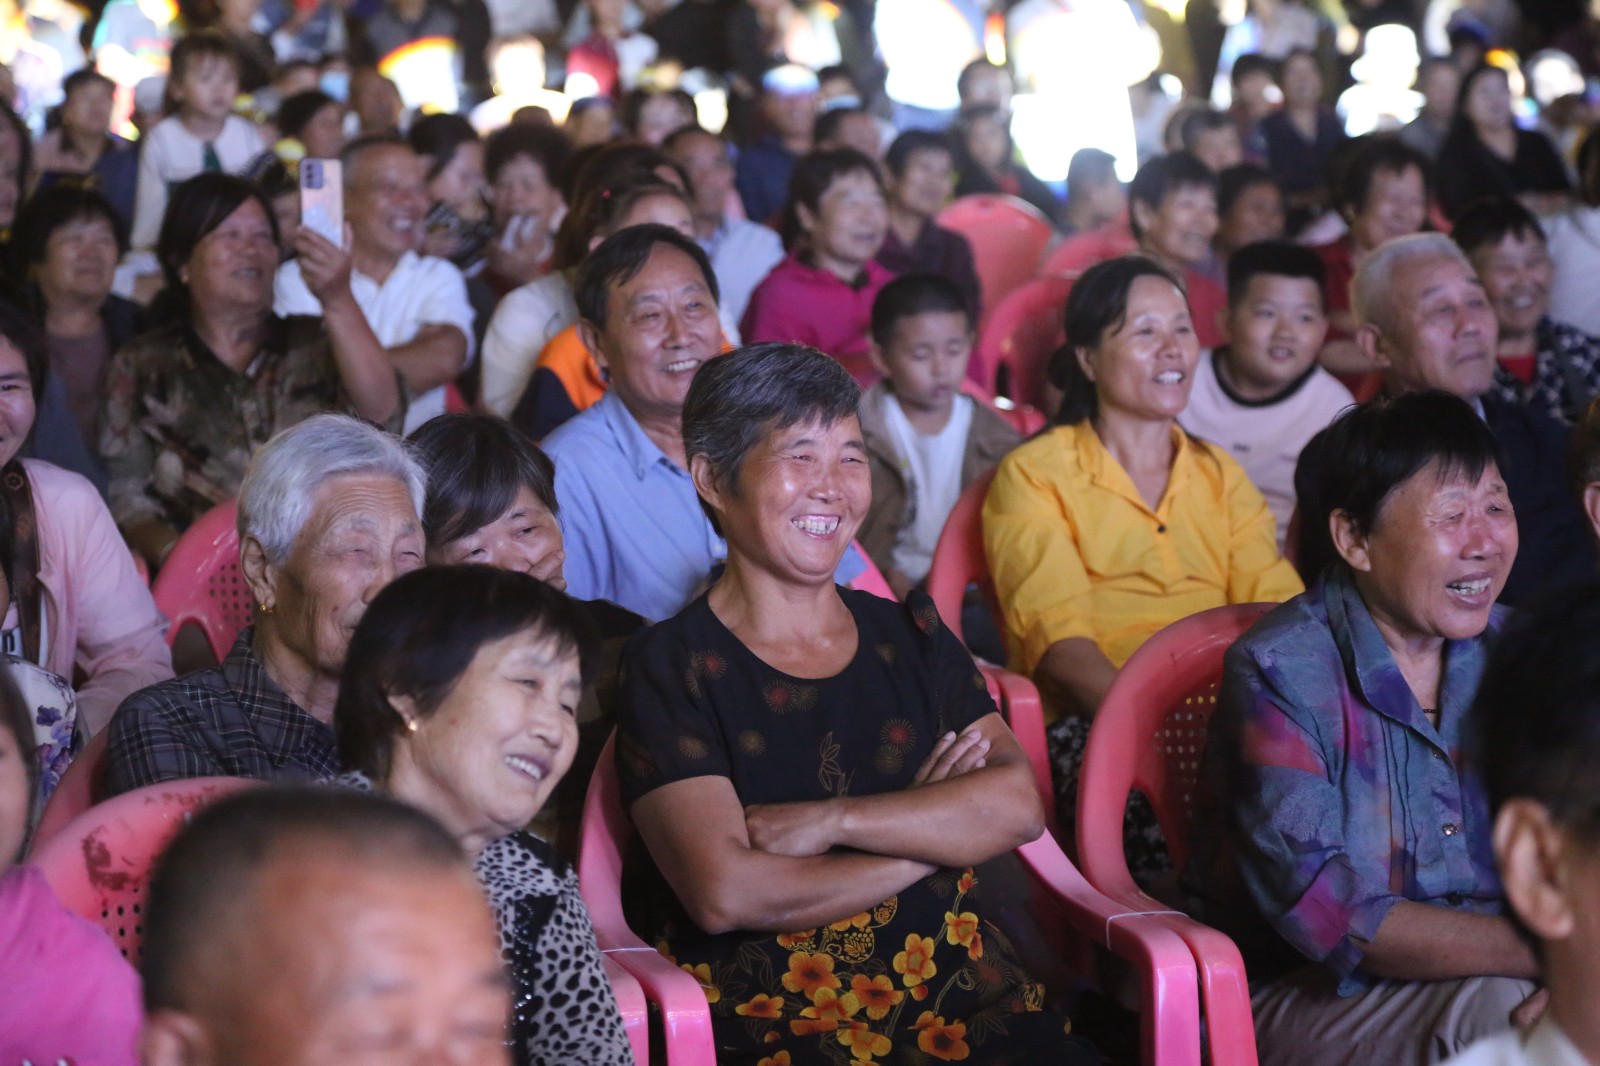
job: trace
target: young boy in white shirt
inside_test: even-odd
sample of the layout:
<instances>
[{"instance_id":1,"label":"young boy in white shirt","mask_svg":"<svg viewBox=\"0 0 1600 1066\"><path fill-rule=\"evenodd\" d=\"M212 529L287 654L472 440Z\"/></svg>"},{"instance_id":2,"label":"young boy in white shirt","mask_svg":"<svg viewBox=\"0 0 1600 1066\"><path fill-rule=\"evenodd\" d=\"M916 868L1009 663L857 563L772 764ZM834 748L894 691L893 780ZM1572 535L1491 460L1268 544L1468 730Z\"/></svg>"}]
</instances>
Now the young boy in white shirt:
<instances>
[{"instance_id":1,"label":"young boy in white shirt","mask_svg":"<svg viewBox=\"0 0 1600 1066\"><path fill-rule=\"evenodd\" d=\"M1323 301L1324 265L1311 249L1283 241L1260 241L1237 250L1228 262L1228 306L1223 325L1224 344L1201 357L1187 408L1179 415L1179 423L1190 433L1221 446L1238 461L1266 499L1276 519L1280 551L1296 504L1293 472L1304 445L1354 401L1351 392L1315 362L1328 328Z\"/></svg>"},{"instance_id":2,"label":"young boy in white shirt","mask_svg":"<svg viewBox=\"0 0 1600 1066\"><path fill-rule=\"evenodd\" d=\"M926 579L938 537L962 490L1020 442L1020 434L993 410L962 392L975 335L962 292L951 280L933 274L908 274L887 283L875 299L871 316L871 361L884 380L865 391L858 412L871 473L873 501L857 539L899 597Z\"/></svg>"}]
</instances>

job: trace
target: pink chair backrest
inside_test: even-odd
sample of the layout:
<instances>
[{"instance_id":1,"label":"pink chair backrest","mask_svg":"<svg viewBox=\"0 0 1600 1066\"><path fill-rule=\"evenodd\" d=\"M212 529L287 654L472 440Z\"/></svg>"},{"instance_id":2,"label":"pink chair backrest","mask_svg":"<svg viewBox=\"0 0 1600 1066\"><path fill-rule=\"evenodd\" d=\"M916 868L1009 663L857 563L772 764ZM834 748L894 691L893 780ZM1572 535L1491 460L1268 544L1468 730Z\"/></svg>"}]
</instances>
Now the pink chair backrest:
<instances>
[{"instance_id":1,"label":"pink chair backrest","mask_svg":"<svg viewBox=\"0 0 1600 1066\"><path fill-rule=\"evenodd\" d=\"M1006 380L997 390L1017 403L1043 409L1047 406L1046 391L1048 362L1051 354L1065 342L1063 308L1073 283L1072 278L1038 277L1028 281L1004 298L980 330L977 347L987 365L996 368L996 382L1003 368Z\"/></svg>"},{"instance_id":2,"label":"pink chair backrest","mask_svg":"<svg viewBox=\"0 0 1600 1066\"><path fill-rule=\"evenodd\" d=\"M43 843L54 836L73 819L89 809L103 798L102 786L107 763L107 728L93 735L69 765L46 804L30 846L36 852Z\"/></svg>"},{"instance_id":3,"label":"pink chair backrest","mask_svg":"<svg viewBox=\"0 0 1600 1066\"><path fill-rule=\"evenodd\" d=\"M1189 856L1189 834L1202 761L1227 649L1276 604L1254 603L1206 610L1168 626L1147 640L1121 668L1095 718L1086 749L1078 799L1079 853L1084 872L1094 884L1103 869L1109 881L1118 866L1126 877L1121 828L1129 789L1139 790L1151 801L1177 871L1185 870Z\"/></svg>"},{"instance_id":4,"label":"pink chair backrest","mask_svg":"<svg viewBox=\"0 0 1600 1066\"><path fill-rule=\"evenodd\" d=\"M1137 242L1125 222L1116 222L1100 228L1071 236L1060 243L1046 258L1040 271L1041 275L1055 275L1075 278L1089 268L1102 262L1136 252Z\"/></svg>"},{"instance_id":5,"label":"pink chair backrest","mask_svg":"<svg viewBox=\"0 0 1600 1066\"><path fill-rule=\"evenodd\" d=\"M40 869L63 905L106 930L124 956L138 968L141 957L143 910L148 881L157 857L191 816L218 798L258 782L240 778L208 777L157 784L125 793L80 814L34 852L29 860Z\"/></svg>"},{"instance_id":6,"label":"pink chair backrest","mask_svg":"<svg viewBox=\"0 0 1600 1066\"><path fill-rule=\"evenodd\" d=\"M169 620L168 643L173 643L180 629L190 624L200 627L219 663L226 656L238 632L252 622L253 598L240 570L235 501L226 501L201 516L180 538L158 573L152 591L157 606Z\"/></svg>"},{"instance_id":7,"label":"pink chair backrest","mask_svg":"<svg viewBox=\"0 0 1600 1066\"><path fill-rule=\"evenodd\" d=\"M1027 404L1018 404L1009 399L997 398L987 386L969 379L962 382L962 391L982 403L998 415L1025 437L1030 437L1046 425L1047 420L1043 412Z\"/></svg>"},{"instance_id":8,"label":"pink chair backrest","mask_svg":"<svg viewBox=\"0 0 1600 1066\"><path fill-rule=\"evenodd\" d=\"M965 640L961 619L962 602L969 584L977 583L998 622L1000 616L989 573L982 535L982 507L994 475L992 471L980 476L964 489L947 519L936 545L926 584L926 588L944 622L958 638Z\"/></svg>"},{"instance_id":9,"label":"pink chair backrest","mask_svg":"<svg viewBox=\"0 0 1600 1066\"><path fill-rule=\"evenodd\" d=\"M1053 227L1043 214L1023 200L1002 194L980 194L960 198L946 207L937 217L938 224L962 234L971 245L981 288L982 318L987 318L1006 295L1034 275L1054 233Z\"/></svg>"},{"instance_id":10,"label":"pink chair backrest","mask_svg":"<svg viewBox=\"0 0 1600 1066\"><path fill-rule=\"evenodd\" d=\"M882 572L861 547L859 542L853 542L857 552L866 568L850 582L849 587L856 590L868 592L883 598L894 600L898 599Z\"/></svg>"}]
</instances>

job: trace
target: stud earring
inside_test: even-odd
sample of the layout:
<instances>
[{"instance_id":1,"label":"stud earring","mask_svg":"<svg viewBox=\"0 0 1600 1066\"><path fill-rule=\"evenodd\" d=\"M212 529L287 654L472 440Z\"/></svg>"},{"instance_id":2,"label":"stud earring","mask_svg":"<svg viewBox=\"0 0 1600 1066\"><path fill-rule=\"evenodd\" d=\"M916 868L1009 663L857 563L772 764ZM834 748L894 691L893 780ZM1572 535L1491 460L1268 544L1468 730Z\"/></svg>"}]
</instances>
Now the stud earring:
<instances>
[{"instance_id":1,"label":"stud earring","mask_svg":"<svg viewBox=\"0 0 1600 1066\"><path fill-rule=\"evenodd\" d=\"M406 719L406 724L407 732L414 735L418 730L418 722L414 719Z\"/></svg>"},{"instance_id":2,"label":"stud earring","mask_svg":"<svg viewBox=\"0 0 1600 1066\"><path fill-rule=\"evenodd\" d=\"M275 613L275 608L272 604L264 603L259 603L256 608L260 615L271 615Z\"/></svg>"}]
</instances>

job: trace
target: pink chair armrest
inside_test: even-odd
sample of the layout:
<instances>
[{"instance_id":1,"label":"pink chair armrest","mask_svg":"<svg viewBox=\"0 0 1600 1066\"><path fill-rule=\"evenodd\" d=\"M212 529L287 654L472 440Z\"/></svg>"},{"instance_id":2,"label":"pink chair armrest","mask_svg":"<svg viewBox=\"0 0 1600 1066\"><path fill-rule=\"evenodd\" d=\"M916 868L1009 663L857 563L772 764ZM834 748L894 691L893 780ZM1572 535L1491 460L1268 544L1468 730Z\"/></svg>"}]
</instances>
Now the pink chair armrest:
<instances>
[{"instance_id":1,"label":"pink chair armrest","mask_svg":"<svg viewBox=\"0 0 1600 1066\"><path fill-rule=\"evenodd\" d=\"M601 931L596 929L597 940L607 960L617 963L636 980L647 1000L658 1006L665 1030L668 1066L702 1066L716 1061L709 1007L703 988L693 976L675 966L657 951L626 929ZM636 1053L636 1060L641 1063L649 1060Z\"/></svg>"},{"instance_id":2,"label":"pink chair armrest","mask_svg":"<svg viewBox=\"0 0 1600 1066\"><path fill-rule=\"evenodd\" d=\"M1047 831L1051 836L1060 837L1051 763L1043 720L1042 700L1034 683L1021 675L982 661L978 666L993 690L998 687L1001 709L1012 731L1028 758L1045 811Z\"/></svg>"},{"instance_id":3,"label":"pink chair armrest","mask_svg":"<svg viewBox=\"0 0 1600 1066\"><path fill-rule=\"evenodd\" d=\"M637 979L609 955L602 955L602 965L612 989L636 1064L648 1064L649 1041L648 1004L644 991Z\"/></svg>"},{"instance_id":4,"label":"pink chair armrest","mask_svg":"<svg viewBox=\"0 0 1600 1066\"><path fill-rule=\"evenodd\" d=\"M1141 1041L1143 1062L1152 1066L1174 1066L1200 1063L1199 991L1194 960L1188 945L1159 918L1122 905L1093 889L1061 850L1054 838L1048 833L1018 849L1018 855L1038 879L1055 893L1062 905L1068 923L1075 932L1130 963L1141 978Z\"/></svg>"}]
</instances>

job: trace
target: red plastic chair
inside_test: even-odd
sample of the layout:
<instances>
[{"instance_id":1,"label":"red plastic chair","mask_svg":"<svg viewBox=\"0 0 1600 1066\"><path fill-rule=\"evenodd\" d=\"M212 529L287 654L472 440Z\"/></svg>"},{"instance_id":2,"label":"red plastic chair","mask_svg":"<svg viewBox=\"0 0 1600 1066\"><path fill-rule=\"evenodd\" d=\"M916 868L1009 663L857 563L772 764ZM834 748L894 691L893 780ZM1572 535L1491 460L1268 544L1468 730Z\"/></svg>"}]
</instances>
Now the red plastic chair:
<instances>
[{"instance_id":1,"label":"red plastic chair","mask_svg":"<svg viewBox=\"0 0 1600 1066\"><path fill-rule=\"evenodd\" d=\"M170 622L166 638L170 647L185 624L200 627L218 662L225 658L240 630L251 624L254 600L240 570L235 501L227 501L206 512L182 535L158 573L151 592L157 606Z\"/></svg>"},{"instance_id":2,"label":"red plastic chair","mask_svg":"<svg viewBox=\"0 0 1600 1066\"><path fill-rule=\"evenodd\" d=\"M84 747L68 766L46 804L34 833L30 849L35 851L76 817L89 809L104 798L103 785L108 762L106 751L108 730L103 729L90 738Z\"/></svg>"},{"instance_id":3,"label":"red plastic chair","mask_svg":"<svg viewBox=\"0 0 1600 1066\"><path fill-rule=\"evenodd\" d=\"M648 1001L658 1007L664 1028L667 1066L702 1066L716 1061L708 1002L698 981L646 944L627 925L622 909L621 890L624 849L633 837L633 828L623 808L616 779L613 734L601 752L585 796L578 864L580 889L594 926L598 944L605 956L635 978ZM641 1017L623 1012L631 1041L636 1028L646 1024ZM635 1053L641 1064L649 1060Z\"/></svg>"},{"instance_id":4,"label":"red plastic chair","mask_svg":"<svg viewBox=\"0 0 1600 1066\"><path fill-rule=\"evenodd\" d=\"M1068 237L1049 254L1040 270L1040 275L1052 275L1075 278L1094 265L1138 251L1138 245L1126 223L1120 222Z\"/></svg>"},{"instance_id":5,"label":"red plastic chair","mask_svg":"<svg viewBox=\"0 0 1600 1066\"><path fill-rule=\"evenodd\" d=\"M979 333L975 354L994 376L996 391L1016 402L1043 410L1047 408L1046 377L1050 355L1065 342L1063 309L1074 280L1060 277L1038 277L1028 281L1007 296L987 319Z\"/></svg>"},{"instance_id":6,"label":"red plastic chair","mask_svg":"<svg viewBox=\"0 0 1600 1066\"><path fill-rule=\"evenodd\" d=\"M1140 647L1121 669L1093 723L1084 756L1077 810L1077 838L1082 868L1089 882L1128 910L1153 911L1166 907L1138 887L1128 870L1123 849L1123 817L1129 791L1136 789L1150 799L1177 871L1183 871L1189 859L1189 833L1200 766L1227 648L1276 604L1231 605L1202 612L1165 627ZM1199 967L1212 1062L1253 1066L1257 1058L1245 967L1236 946L1228 936L1186 916L1170 913L1162 918L1189 946Z\"/></svg>"},{"instance_id":7,"label":"red plastic chair","mask_svg":"<svg viewBox=\"0 0 1600 1066\"><path fill-rule=\"evenodd\" d=\"M1018 198L1000 194L979 194L958 198L937 215L937 224L964 235L972 248L981 289L982 310L980 320L987 319L1007 294L1034 276L1042 257L1055 232L1048 219L1030 204Z\"/></svg>"},{"instance_id":8,"label":"red plastic chair","mask_svg":"<svg viewBox=\"0 0 1600 1066\"><path fill-rule=\"evenodd\" d=\"M61 902L72 911L103 928L130 962L139 967L142 932L141 918L148 879L159 854L193 814L228 793L259 783L245 778L207 777L157 784L122 794L77 816L34 852L29 861L39 868Z\"/></svg>"}]
</instances>

